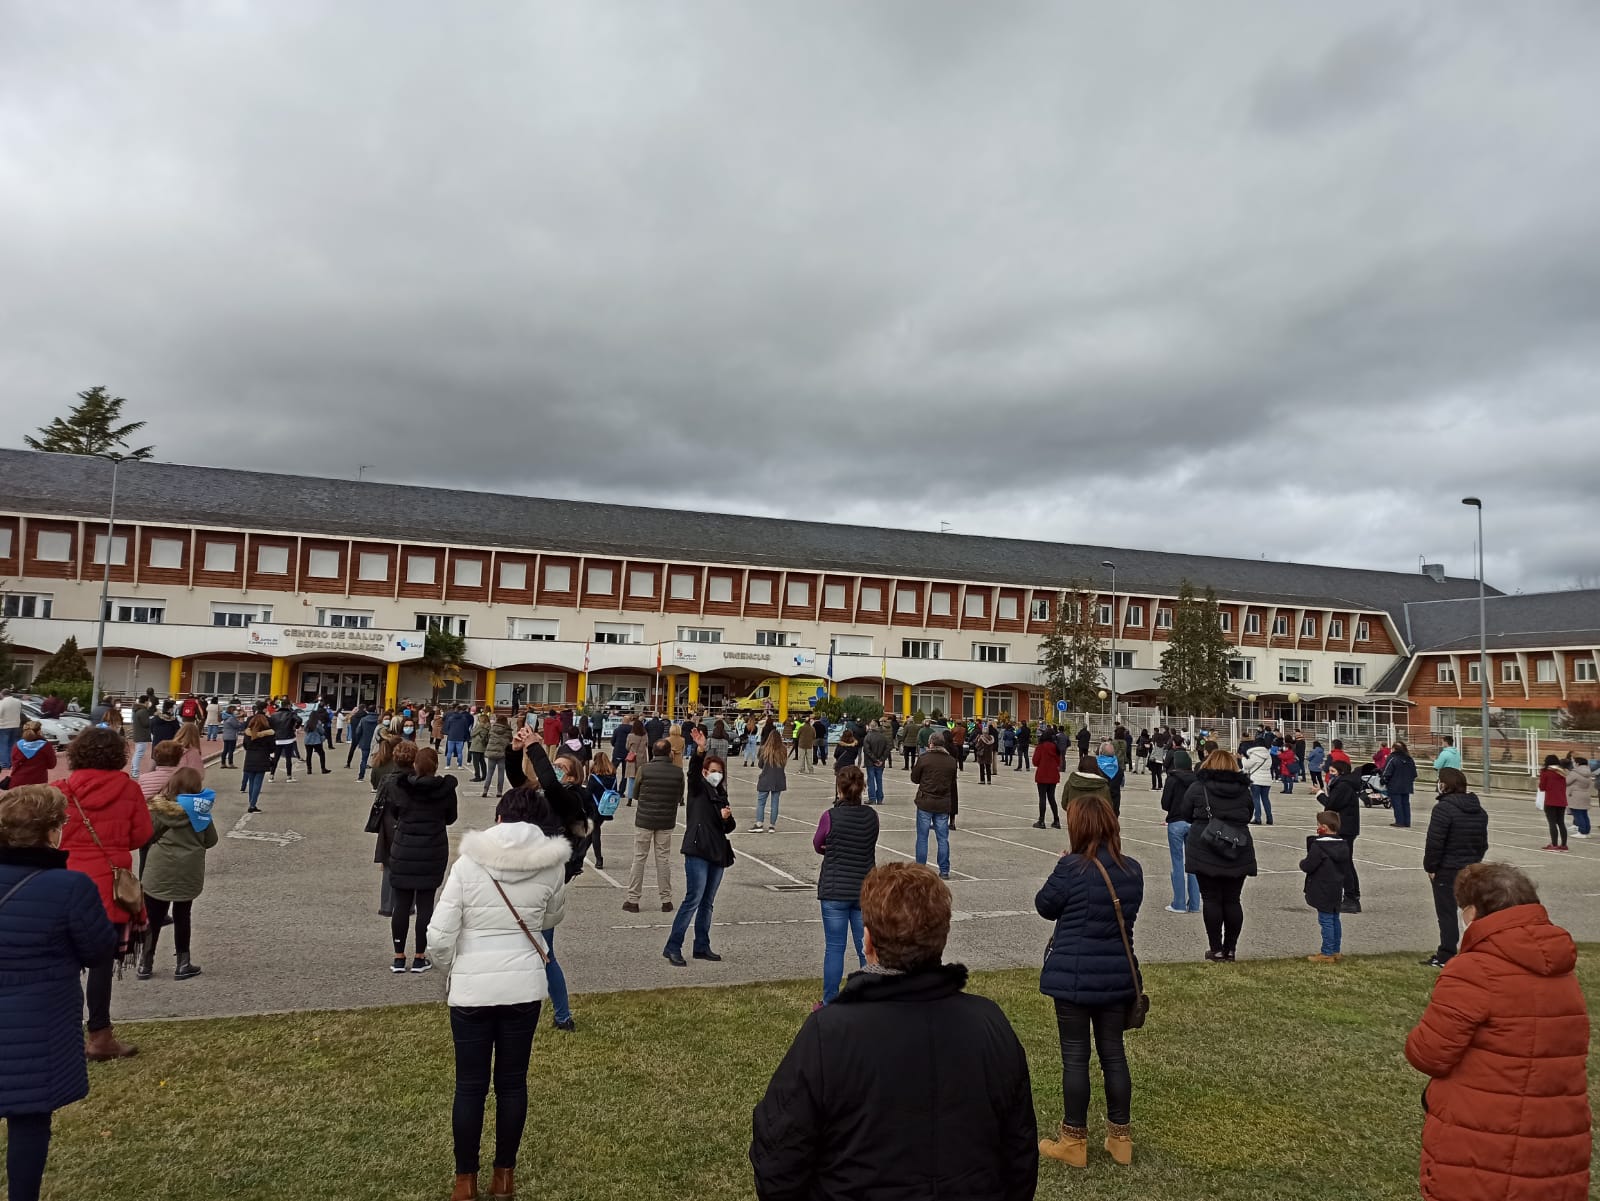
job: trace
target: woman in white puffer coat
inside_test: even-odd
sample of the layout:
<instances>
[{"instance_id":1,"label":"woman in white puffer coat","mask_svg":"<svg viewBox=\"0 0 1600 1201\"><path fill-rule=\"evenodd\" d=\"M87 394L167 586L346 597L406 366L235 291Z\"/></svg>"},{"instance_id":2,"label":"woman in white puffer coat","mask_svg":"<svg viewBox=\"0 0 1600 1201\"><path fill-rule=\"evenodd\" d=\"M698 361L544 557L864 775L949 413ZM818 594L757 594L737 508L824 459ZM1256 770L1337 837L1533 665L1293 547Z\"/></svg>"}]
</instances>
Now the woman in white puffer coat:
<instances>
[{"instance_id":1,"label":"woman in white puffer coat","mask_svg":"<svg viewBox=\"0 0 1600 1201\"><path fill-rule=\"evenodd\" d=\"M496 1096L496 1146L491 1197L508 1198L514 1195L514 1169L526 1119L530 1052L543 1001L549 996L545 972L547 950L538 932L558 925L564 914L565 866L575 846L561 833L543 794L530 788L509 792L497 807L495 827L465 834L428 929L428 944L436 964L449 972L447 995L456 1062L456 1087L452 1119L456 1166L455 1199L477 1199L479 1155L485 1104L492 1079Z\"/></svg>"}]
</instances>

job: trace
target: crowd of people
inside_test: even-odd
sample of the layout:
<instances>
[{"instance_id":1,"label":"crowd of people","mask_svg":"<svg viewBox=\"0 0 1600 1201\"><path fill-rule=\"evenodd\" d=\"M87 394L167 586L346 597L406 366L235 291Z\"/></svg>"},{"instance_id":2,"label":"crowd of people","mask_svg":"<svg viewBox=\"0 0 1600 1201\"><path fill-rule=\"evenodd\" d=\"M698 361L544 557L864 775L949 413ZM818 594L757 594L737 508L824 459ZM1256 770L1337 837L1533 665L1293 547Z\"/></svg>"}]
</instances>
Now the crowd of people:
<instances>
[{"instance_id":1,"label":"crowd of people","mask_svg":"<svg viewBox=\"0 0 1600 1201\"><path fill-rule=\"evenodd\" d=\"M172 926L174 980L197 978L190 933L216 831L200 741L220 742L219 768L239 770L248 812L258 812L264 784L327 765L325 748L348 743L344 765L370 784L379 912L390 920L390 972L411 975L443 967L456 1057L454 1201L480 1196L478 1148L489 1089L497 1093L491 1197L512 1197L526 1114L531 1044L546 1002L558 1031L577 1032L555 939L569 882L591 861L603 871L602 828L631 809L635 841L622 910L638 914L651 858L662 912L674 914L661 954L674 967L722 959L711 940L717 893L735 858L728 764L737 756L756 769L753 834L775 829L789 770L832 769L834 799L813 831L823 932L821 993L755 1113L751 1157L762 1198L909 1195L1032 1196L1041 1157L1079 1168L1089 1161L1090 1059L1098 1059L1105 1097L1105 1151L1117 1165L1133 1162L1133 1081L1123 1041L1147 1011L1135 932L1144 899L1144 868L1122 848L1121 801L1130 771L1144 765L1167 819L1173 914L1201 913L1210 963L1233 963L1244 922L1244 883L1258 873L1252 827L1272 823L1269 782L1311 779L1321 806L1300 867L1320 938L1312 962L1342 961L1342 915L1361 912L1354 853L1369 779L1381 779L1391 804L1417 781L1403 742L1359 769L1337 741L1326 755L1264 727L1233 750L1168 728L1093 742L1088 729L980 721L856 720L631 716L608 734L572 710L494 711L403 702L389 709L147 697L136 702L127 731L115 706L100 706L67 750L69 773L51 785L35 732L22 729L0 805L0 1115L9 1120L8 1175L13 1197L37 1197L54 1110L87 1094L84 1063L135 1055L111 1024L112 981L125 961L150 980L164 927ZM1439 925L1436 997L1406 1045L1407 1058L1430 1077L1422 1182L1427 1197L1470 1196L1466 1182L1559 1199L1588 1195L1587 1018L1570 937L1549 922L1530 881L1513 867L1485 863L1489 817L1455 762L1442 754L1424 853ZM1057 1016L1064 1103L1060 1127L1038 1141L1027 1059L1000 1008L965 991L966 969L941 961L950 922L950 840L968 757L985 785L997 766L1035 771L1039 828L1066 826L1068 846L1034 900L1053 930L1039 984ZM876 863L883 775L899 750L916 811L916 863ZM1567 807L1585 814L1594 779L1589 763L1551 759L1539 783L1555 849ZM494 825L450 843L461 784L450 765L497 798ZM900 1102L910 1093L970 1134L954 1149ZM1513 1105L1466 1115L1460 1106L1487 1091L1537 1103L1537 1123ZM682 816L683 897L674 899L671 842ZM1536 1164L1521 1151L1536 1136L1546 1150Z\"/></svg>"}]
</instances>

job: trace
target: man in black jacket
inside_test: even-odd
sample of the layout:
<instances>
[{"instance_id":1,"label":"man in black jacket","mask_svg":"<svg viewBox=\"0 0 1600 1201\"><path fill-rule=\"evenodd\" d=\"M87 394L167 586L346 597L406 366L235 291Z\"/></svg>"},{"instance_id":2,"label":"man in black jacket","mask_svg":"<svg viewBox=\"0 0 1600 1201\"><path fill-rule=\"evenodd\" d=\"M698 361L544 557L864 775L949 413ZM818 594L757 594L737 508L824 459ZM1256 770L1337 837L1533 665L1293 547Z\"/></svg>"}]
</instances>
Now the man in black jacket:
<instances>
[{"instance_id":1,"label":"man in black jacket","mask_svg":"<svg viewBox=\"0 0 1600 1201\"><path fill-rule=\"evenodd\" d=\"M1341 908L1342 913L1361 913L1360 884L1354 860L1354 842L1360 832L1362 809L1360 781L1353 775L1352 765L1344 760L1329 760L1329 783L1325 792L1318 798L1328 810L1338 813L1340 817L1340 837L1350 846L1351 858L1347 871L1345 895Z\"/></svg>"},{"instance_id":2,"label":"man in black jacket","mask_svg":"<svg viewBox=\"0 0 1600 1201\"><path fill-rule=\"evenodd\" d=\"M1487 852L1488 815L1475 795L1468 791L1467 780L1461 770L1446 767L1439 771L1439 796L1431 814L1425 844L1423 866L1431 881L1440 935L1439 947L1433 956L1423 962L1425 966L1442 967L1457 953L1459 930L1454 888L1457 875L1462 868L1482 861Z\"/></svg>"},{"instance_id":3,"label":"man in black jacket","mask_svg":"<svg viewBox=\"0 0 1600 1201\"><path fill-rule=\"evenodd\" d=\"M852 975L834 1001L808 1017L754 1112L750 1157L760 1201L842 1201L870 1196L875 1201L909 1201L936 1196L1023 1201L1035 1196L1038 1160L1037 1135L1027 1056L1005 1016L992 1000L964 993L966 968L940 962L952 919L949 889L926 867L896 862L873 869L860 888L868 967Z\"/></svg>"}]
</instances>

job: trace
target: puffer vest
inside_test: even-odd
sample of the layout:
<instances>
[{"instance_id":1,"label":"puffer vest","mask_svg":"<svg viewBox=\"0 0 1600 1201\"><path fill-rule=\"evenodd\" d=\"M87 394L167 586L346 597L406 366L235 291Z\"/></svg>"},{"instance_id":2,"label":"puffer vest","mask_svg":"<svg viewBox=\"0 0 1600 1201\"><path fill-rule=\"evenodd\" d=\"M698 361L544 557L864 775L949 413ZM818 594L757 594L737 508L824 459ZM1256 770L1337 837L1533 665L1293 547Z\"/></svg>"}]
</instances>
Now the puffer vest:
<instances>
[{"instance_id":1,"label":"puffer vest","mask_svg":"<svg viewBox=\"0 0 1600 1201\"><path fill-rule=\"evenodd\" d=\"M835 804L830 811L830 825L823 862L818 881L818 899L826 901L840 901L858 905L862 881L875 865L875 847L878 831L877 813L862 805Z\"/></svg>"}]
</instances>

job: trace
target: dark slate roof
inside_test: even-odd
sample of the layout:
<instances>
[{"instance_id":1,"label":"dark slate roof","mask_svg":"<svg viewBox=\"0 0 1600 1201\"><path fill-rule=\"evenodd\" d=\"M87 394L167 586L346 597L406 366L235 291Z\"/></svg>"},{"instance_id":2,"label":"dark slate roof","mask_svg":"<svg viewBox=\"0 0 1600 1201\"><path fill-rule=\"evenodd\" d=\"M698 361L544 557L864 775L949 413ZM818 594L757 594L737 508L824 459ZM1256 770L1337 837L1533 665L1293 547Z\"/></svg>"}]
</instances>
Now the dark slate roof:
<instances>
[{"instance_id":1,"label":"dark slate roof","mask_svg":"<svg viewBox=\"0 0 1600 1201\"><path fill-rule=\"evenodd\" d=\"M1600 589L1490 596L1485 603L1485 623L1492 648L1512 649L1584 644L1594 640L1594 631L1600 628ZM1476 598L1407 603L1401 628L1408 641L1419 650L1458 650L1478 646L1480 618Z\"/></svg>"},{"instance_id":2,"label":"dark slate roof","mask_svg":"<svg viewBox=\"0 0 1600 1201\"><path fill-rule=\"evenodd\" d=\"M1475 580L1436 581L1417 574L1180 553L866 527L286 475L145 461L122 465L117 514L131 521L179 521L359 538L430 541L566 553L718 562L751 567L924 577L1057 588L1104 578L1103 559L1117 562L1119 588L1146 593L1175 593L1184 578L1232 599L1389 612L1400 623L1406 602L1477 594ZM89 518L104 516L111 466L98 459L0 448L0 507Z\"/></svg>"}]
</instances>

